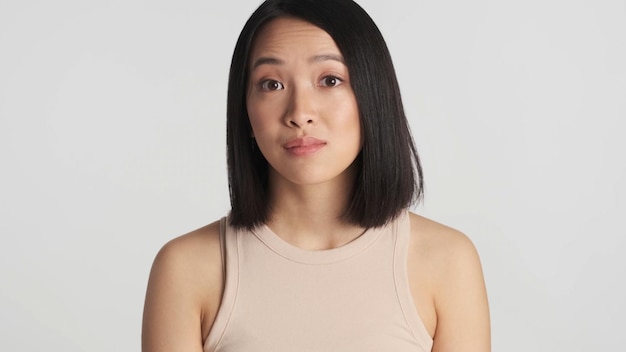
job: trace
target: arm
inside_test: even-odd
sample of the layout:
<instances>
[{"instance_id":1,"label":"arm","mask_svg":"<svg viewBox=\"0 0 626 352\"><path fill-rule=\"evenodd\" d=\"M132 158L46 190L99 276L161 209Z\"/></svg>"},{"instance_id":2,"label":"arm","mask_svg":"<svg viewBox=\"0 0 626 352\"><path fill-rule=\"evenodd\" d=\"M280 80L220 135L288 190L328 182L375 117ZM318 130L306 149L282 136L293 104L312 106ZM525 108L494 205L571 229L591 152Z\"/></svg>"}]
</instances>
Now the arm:
<instances>
[{"instance_id":1,"label":"arm","mask_svg":"<svg viewBox=\"0 0 626 352\"><path fill-rule=\"evenodd\" d=\"M222 278L221 257L219 243L219 224L215 223L206 227L175 239L164 246L157 255L151 270L145 301L142 334L142 351L147 352L177 351L182 352L201 352L203 344L215 316L221 298L222 286Z\"/></svg>"}]
</instances>

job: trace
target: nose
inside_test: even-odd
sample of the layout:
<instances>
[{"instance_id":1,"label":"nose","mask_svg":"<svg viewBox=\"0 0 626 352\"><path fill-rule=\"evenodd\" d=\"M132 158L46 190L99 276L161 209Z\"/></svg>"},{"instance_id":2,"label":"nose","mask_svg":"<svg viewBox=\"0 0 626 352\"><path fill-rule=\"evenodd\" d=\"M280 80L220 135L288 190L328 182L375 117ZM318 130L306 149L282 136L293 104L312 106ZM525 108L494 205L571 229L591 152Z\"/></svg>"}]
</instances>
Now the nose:
<instances>
[{"instance_id":1,"label":"nose","mask_svg":"<svg viewBox=\"0 0 626 352\"><path fill-rule=\"evenodd\" d=\"M290 93L289 100L284 122L289 127L302 128L315 122L316 118L316 114L313 89L306 87L294 87Z\"/></svg>"}]
</instances>

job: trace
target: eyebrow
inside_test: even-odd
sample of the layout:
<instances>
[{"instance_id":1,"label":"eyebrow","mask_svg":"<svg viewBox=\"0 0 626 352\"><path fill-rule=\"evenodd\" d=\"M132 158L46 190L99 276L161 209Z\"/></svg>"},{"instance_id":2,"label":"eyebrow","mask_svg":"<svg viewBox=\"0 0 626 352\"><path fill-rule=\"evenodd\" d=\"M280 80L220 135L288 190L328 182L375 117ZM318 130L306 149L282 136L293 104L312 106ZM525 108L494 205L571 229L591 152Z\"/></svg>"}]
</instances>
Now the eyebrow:
<instances>
[{"instance_id":1,"label":"eyebrow","mask_svg":"<svg viewBox=\"0 0 626 352\"><path fill-rule=\"evenodd\" d=\"M253 70L262 65L280 65L285 64L283 60L273 57L260 57L255 60L252 66ZM310 58L308 62L321 62L331 60L339 62L345 65L345 61L341 55L331 54L322 54L320 55L316 55Z\"/></svg>"},{"instance_id":2,"label":"eyebrow","mask_svg":"<svg viewBox=\"0 0 626 352\"><path fill-rule=\"evenodd\" d=\"M331 54L321 54L323 55L318 55L314 56L309 60L312 62L319 62L323 61L332 60L337 61L343 64L345 64L343 57L341 55Z\"/></svg>"},{"instance_id":3,"label":"eyebrow","mask_svg":"<svg viewBox=\"0 0 626 352\"><path fill-rule=\"evenodd\" d=\"M285 62L281 60L276 58L270 57L261 57L256 60L255 61L252 67L252 69L254 69L262 65L281 65Z\"/></svg>"}]
</instances>

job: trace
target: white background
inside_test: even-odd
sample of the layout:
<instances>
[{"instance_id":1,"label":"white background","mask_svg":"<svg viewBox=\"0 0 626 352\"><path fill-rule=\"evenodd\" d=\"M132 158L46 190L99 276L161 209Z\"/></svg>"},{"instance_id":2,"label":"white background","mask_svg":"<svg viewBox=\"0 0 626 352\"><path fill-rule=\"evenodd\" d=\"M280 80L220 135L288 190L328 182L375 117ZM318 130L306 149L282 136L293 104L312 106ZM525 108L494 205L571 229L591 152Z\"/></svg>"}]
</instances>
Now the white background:
<instances>
[{"instance_id":1,"label":"white background","mask_svg":"<svg viewBox=\"0 0 626 352\"><path fill-rule=\"evenodd\" d=\"M0 351L139 351L143 299L152 258L166 241L221 217L229 210L225 158L225 112L227 73L236 37L258 0L230 1L220 5L207 1L12 1L0 1ZM361 0L361 5L370 13L385 35L395 63L407 112L426 173L426 201L416 211L465 232L473 239L481 254L490 298L494 351L620 351L626 348L625 260L626 152L626 2L617 0L437 1Z\"/></svg>"}]
</instances>

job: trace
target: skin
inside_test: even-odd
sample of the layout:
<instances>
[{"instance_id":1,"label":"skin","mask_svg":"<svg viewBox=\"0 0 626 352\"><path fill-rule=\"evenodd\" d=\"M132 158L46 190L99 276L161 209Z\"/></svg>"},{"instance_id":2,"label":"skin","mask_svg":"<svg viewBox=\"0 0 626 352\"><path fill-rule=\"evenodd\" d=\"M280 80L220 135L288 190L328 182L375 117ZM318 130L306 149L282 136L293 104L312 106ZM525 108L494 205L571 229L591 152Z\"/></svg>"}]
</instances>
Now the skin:
<instances>
[{"instance_id":1,"label":"skin","mask_svg":"<svg viewBox=\"0 0 626 352\"><path fill-rule=\"evenodd\" d=\"M362 233L365 229L338 221L338 216L344 208L355 175L352 165L361 148L360 124L356 99L349 83L349 75L339 50L330 36L319 28L294 19L279 19L266 26L259 34L252 49L250 64L251 74L247 96L247 108L254 136L261 151L270 164L270 219L268 225L278 233L288 233L292 235L286 241L307 249L323 249L335 247L350 241ZM283 146L286 142L303 137L312 137L324 142L323 147L314 153L306 155L295 155Z\"/></svg>"},{"instance_id":2,"label":"skin","mask_svg":"<svg viewBox=\"0 0 626 352\"><path fill-rule=\"evenodd\" d=\"M251 76L247 94L247 107L254 136L261 151L269 162L271 212L268 226L286 241L302 248L314 250L334 248L348 243L363 233L364 229L340 220L354 177L353 163L362 145L357 106L347 69L333 40L326 32L306 22L290 18L279 18L269 23L258 35L253 46L250 61ZM408 271L410 288L417 310L433 341L433 352L490 352L490 328L487 299L479 257L471 241L458 231L411 213L410 218L411 230L408 253ZM219 238L219 226L216 222L171 241L162 248L155 259L149 281L144 311L142 346L144 352L179 351L200 352L219 308L223 286L223 277ZM284 147L287 142L304 137L314 137L323 142L323 147L300 155Z\"/></svg>"}]
</instances>

